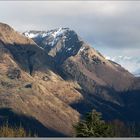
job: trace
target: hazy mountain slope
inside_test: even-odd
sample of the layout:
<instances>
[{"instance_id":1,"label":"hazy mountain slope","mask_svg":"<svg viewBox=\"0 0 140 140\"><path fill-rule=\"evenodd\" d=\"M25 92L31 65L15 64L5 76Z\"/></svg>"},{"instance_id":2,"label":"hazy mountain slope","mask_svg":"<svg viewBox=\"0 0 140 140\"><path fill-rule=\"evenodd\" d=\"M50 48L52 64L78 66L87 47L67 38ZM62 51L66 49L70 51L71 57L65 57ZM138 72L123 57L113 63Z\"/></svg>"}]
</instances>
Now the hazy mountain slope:
<instances>
[{"instance_id":1,"label":"hazy mountain slope","mask_svg":"<svg viewBox=\"0 0 140 140\"><path fill-rule=\"evenodd\" d=\"M138 69L134 72L135 76L140 77L140 69Z\"/></svg>"},{"instance_id":2,"label":"hazy mountain slope","mask_svg":"<svg viewBox=\"0 0 140 140\"><path fill-rule=\"evenodd\" d=\"M133 56L133 54L131 55L127 56L129 55L124 56L118 55L120 56L111 56L113 57L106 56L106 59L108 59L116 62L128 70L132 73L137 77L139 76L140 72L140 58L136 56Z\"/></svg>"}]
</instances>

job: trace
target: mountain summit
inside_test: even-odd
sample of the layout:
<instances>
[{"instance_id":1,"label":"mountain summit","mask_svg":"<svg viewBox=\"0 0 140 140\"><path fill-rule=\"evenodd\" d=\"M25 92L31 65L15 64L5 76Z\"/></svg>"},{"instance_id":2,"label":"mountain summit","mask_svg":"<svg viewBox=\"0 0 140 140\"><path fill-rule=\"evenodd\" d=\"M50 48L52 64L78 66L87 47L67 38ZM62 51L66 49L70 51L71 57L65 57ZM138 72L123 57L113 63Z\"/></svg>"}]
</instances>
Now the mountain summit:
<instances>
[{"instance_id":1,"label":"mountain summit","mask_svg":"<svg viewBox=\"0 0 140 140\"><path fill-rule=\"evenodd\" d=\"M135 77L121 66L114 62L108 60L97 51L80 38L76 32L68 28L60 28L48 31L32 31L24 32L22 36L8 25L0 23L0 28L0 117L2 122L8 118L12 123L21 123L26 128L32 128L33 131L37 131L39 136L73 136L73 126L79 119L84 114L94 109L103 113L103 116L105 120L120 119L126 121L138 121L140 117L139 104L140 79ZM15 122L11 121L16 120Z\"/></svg>"},{"instance_id":2,"label":"mountain summit","mask_svg":"<svg viewBox=\"0 0 140 140\"><path fill-rule=\"evenodd\" d=\"M77 65L78 68L77 71L84 75L91 74L89 77L90 79L92 78L95 82L100 84L103 86L109 86L119 91L120 90L128 89L132 83L133 81L134 76L126 70L116 63L113 62L108 60L97 51L82 40L74 31L69 29L70 28L58 28L60 29L56 29L45 32L46 31L37 31L25 32L24 35L30 37L41 47L42 47L47 54L52 57L58 66L65 67L63 70L60 71L66 71L68 67L68 63L73 63L73 65ZM123 85L118 83L123 80ZM72 75L75 74L74 72ZM128 79L130 80L125 80Z\"/></svg>"}]
</instances>

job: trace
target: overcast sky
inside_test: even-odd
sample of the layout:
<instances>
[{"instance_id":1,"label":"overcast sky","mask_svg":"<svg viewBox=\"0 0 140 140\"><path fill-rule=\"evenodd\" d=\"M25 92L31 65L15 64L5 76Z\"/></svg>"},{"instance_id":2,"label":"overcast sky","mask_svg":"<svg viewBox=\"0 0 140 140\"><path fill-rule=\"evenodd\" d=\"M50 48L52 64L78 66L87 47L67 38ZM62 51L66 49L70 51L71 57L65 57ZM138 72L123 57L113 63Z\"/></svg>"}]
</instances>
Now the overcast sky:
<instances>
[{"instance_id":1,"label":"overcast sky","mask_svg":"<svg viewBox=\"0 0 140 140\"><path fill-rule=\"evenodd\" d=\"M47 30L60 27L68 27L76 31L83 39L105 55L113 57L113 56L117 56L121 55L126 56L131 56L139 58L140 50L140 1L97 1L66 1L22 1L9 2L0 1L0 18L1 22L4 22L10 25L14 28L19 31L24 31L33 29L36 30Z\"/></svg>"}]
</instances>

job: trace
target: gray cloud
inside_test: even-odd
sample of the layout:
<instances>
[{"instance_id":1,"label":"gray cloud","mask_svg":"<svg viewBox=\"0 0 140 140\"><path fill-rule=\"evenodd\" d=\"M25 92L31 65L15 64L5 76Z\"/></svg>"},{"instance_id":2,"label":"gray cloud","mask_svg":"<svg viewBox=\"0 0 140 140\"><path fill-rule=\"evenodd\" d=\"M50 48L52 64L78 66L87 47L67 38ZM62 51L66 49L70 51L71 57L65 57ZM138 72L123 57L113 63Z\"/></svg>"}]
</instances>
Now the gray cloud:
<instances>
[{"instance_id":1,"label":"gray cloud","mask_svg":"<svg viewBox=\"0 0 140 140\"><path fill-rule=\"evenodd\" d=\"M1 22L5 22L13 26L16 30L23 31L32 29L39 30L46 30L59 27L69 27L77 31L80 36L85 40L94 46L98 49L107 54L109 49L112 54L115 49L117 53L131 54L131 50L136 53L132 55L138 54L137 50L140 51L140 20L139 16L140 10L140 1L129 2L131 1L98 1L100 2L94 1L64 1L34 1L22 1L8 2L0 1L0 12Z\"/></svg>"}]
</instances>

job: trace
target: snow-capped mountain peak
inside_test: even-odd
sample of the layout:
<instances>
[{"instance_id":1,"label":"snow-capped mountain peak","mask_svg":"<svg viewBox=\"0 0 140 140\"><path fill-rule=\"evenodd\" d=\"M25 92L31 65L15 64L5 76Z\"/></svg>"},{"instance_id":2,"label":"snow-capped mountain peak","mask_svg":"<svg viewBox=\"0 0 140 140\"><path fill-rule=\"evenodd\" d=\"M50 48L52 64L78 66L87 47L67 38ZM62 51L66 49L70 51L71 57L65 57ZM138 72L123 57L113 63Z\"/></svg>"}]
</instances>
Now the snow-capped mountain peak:
<instances>
[{"instance_id":1,"label":"snow-capped mountain peak","mask_svg":"<svg viewBox=\"0 0 140 140\"><path fill-rule=\"evenodd\" d=\"M45 31L35 31L33 30L24 32L23 34L27 37L31 38L40 37L48 37L46 36L51 35L55 38L63 35L66 31L71 30L68 28L63 28L61 27L53 30Z\"/></svg>"},{"instance_id":2,"label":"snow-capped mountain peak","mask_svg":"<svg viewBox=\"0 0 140 140\"><path fill-rule=\"evenodd\" d=\"M26 37L31 38L37 43L35 44L37 44L44 49L45 49L46 52L53 57L55 56L59 57L60 53L64 55L60 56L63 57L61 60L66 59L68 57L75 55L79 51L82 46L82 41L75 31L72 30L68 28L61 28L63 27L47 31L28 31L23 33ZM81 50L82 52L82 49Z\"/></svg>"},{"instance_id":3,"label":"snow-capped mountain peak","mask_svg":"<svg viewBox=\"0 0 140 140\"><path fill-rule=\"evenodd\" d=\"M66 41L64 40L68 38L64 35L70 31L73 31L68 28L61 28L63 27L59 28L47 31L27 31L23 33L26 37L31 38L36 40L37 39L44 39L45 37L46 41L46 45L53 46L57 43L60 38L63 37L63 42Z\"/></svg>"}]
</instances>

